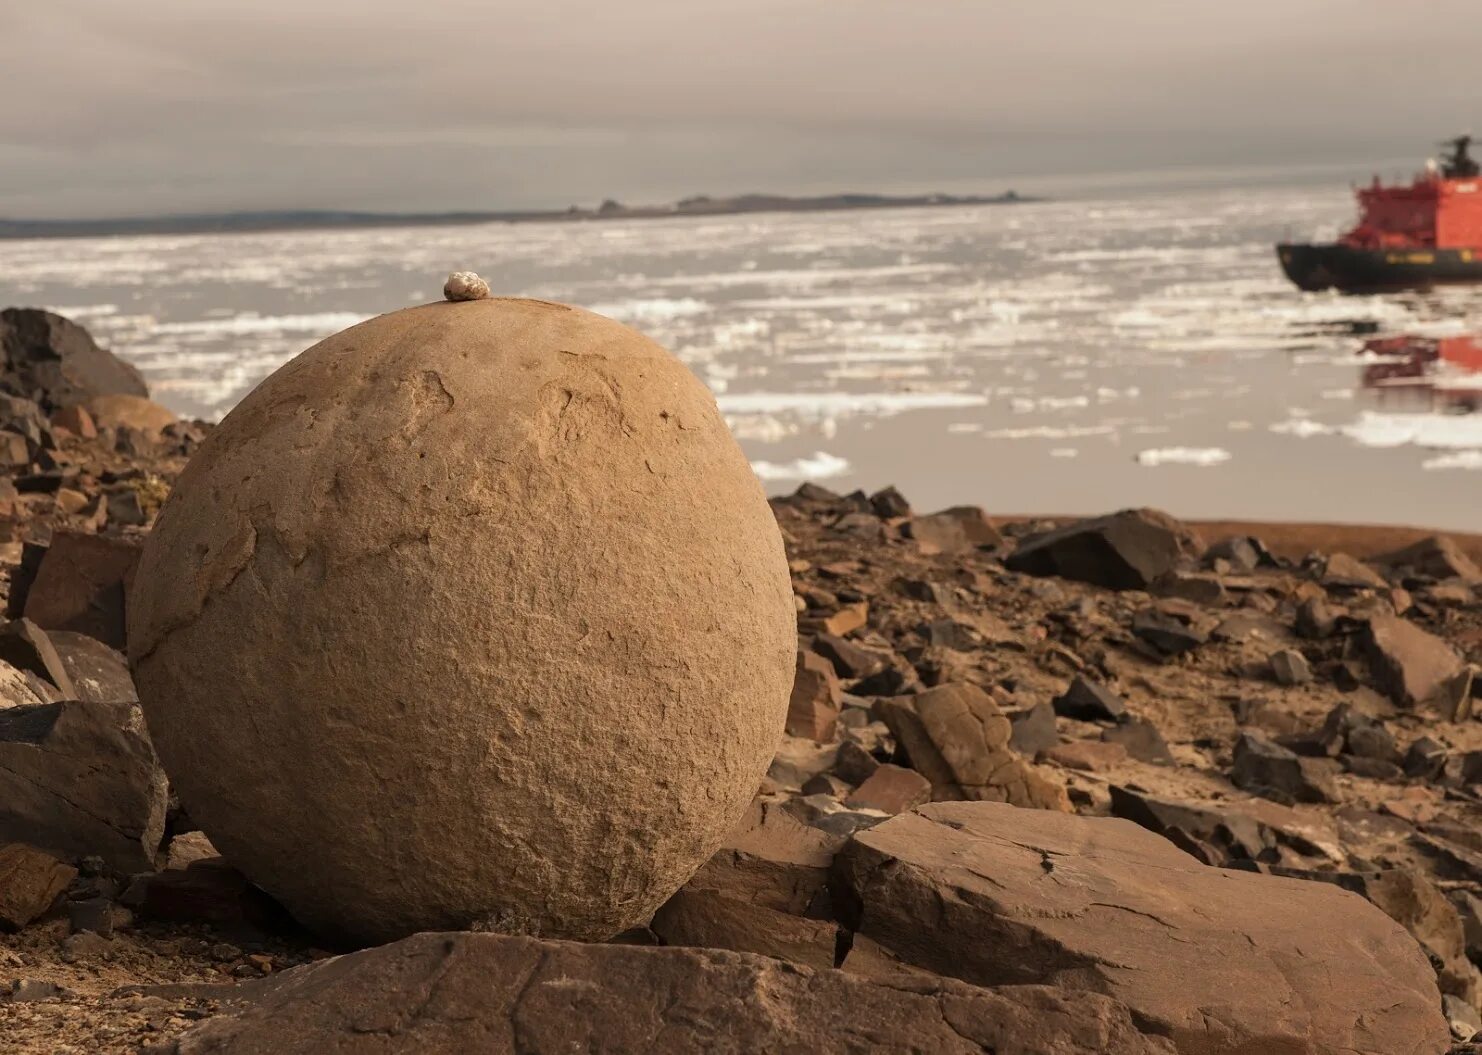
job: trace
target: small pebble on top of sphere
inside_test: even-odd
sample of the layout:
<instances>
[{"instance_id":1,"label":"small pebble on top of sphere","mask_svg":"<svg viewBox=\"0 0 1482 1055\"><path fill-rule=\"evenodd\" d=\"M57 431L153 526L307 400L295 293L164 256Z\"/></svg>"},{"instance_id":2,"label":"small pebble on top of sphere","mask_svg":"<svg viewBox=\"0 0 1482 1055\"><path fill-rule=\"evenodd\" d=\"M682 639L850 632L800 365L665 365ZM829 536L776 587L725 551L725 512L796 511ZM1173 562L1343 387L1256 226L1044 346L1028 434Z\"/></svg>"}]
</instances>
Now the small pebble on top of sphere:
<instances>
[{"instance_id":1,"label":"small pebble on top of sphere","mask_svg":"<svg viewBox=\"0 0 1482 1055\"><path fill-rule=\"evenodd\" d=\"M475 273L468 271L451 272L446 281L443 290L445 298L449 301L469 301L487 298L490 294L490 288L485 280Z\"/></svg>"}]
</instances>

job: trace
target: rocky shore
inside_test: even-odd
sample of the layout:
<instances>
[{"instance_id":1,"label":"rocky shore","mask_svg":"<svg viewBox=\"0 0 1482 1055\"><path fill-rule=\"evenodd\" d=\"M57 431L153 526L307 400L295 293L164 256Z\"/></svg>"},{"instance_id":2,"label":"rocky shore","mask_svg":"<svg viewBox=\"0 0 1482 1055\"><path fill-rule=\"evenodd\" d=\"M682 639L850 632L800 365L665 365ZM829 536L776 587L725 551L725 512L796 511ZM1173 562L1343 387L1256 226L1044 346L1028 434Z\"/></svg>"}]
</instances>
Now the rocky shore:
<instances>
[{"instance_id":1,"label":"rocky shore","mask_svg":"<svg viewBox=\"0 0 1482 1055\"><path fill-rule=\"evenodd\" d=\"M993 518L976 506L917 512L897 489L842 496L810 484L771 502L787 548L798 616L796 671L784 736L754 802L724 847L643 925L600 945L476 931L424 934L367 950L328 948L218 854L175 799L152 747L124 655L126 606L142 542L174 480L209 429L153 405L139 376L68 321L37 311L0 312L0 445L8 619L0 646L0 1048L21 1053L733 1051L1084 1053L1463 1053L1482 1020L1482 539L1306 525L1187 525L1154 510L1129 510L1086 519Z\"/></svg>"}]
</instances>

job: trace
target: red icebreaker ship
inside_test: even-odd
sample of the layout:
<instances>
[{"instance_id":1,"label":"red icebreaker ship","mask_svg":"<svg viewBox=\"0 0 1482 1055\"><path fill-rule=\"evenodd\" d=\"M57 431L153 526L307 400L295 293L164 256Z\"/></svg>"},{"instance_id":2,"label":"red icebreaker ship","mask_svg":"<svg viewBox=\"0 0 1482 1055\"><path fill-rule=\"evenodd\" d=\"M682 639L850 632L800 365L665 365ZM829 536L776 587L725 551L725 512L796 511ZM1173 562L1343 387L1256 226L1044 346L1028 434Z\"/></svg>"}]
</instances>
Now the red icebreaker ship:
<instances>
[{"instance_id":1,"label":"red icebreaker ship","mask_svg":"<svg viewBox=\"0 0 1482 1055\"><path fill-rule=\"evenodd\" d=\"M1302 290L1316 291L1334 288L1347 293L1433 287L1437 285L1482 282L1482 187L1478 164L1469 156L1470 135L1446 141L1450 151L1438 164L1432 163L1407 186L1383 186L1376 177L1371 185L1355 191L1362 212L1358 224L1333 244L1278 244L1277 251L1285 274Z\"/></svg>"}]
</instances>

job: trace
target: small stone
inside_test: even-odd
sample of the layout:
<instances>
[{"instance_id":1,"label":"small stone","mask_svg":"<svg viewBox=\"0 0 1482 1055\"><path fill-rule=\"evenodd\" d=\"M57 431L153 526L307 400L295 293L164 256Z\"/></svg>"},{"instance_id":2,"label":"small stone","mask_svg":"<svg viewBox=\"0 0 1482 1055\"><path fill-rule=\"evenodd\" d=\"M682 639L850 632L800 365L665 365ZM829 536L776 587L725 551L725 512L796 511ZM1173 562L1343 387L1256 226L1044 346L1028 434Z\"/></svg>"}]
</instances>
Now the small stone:
<instances>
[{"instance_id":1,"label":"small stone","mask_svg":"<svg viewBox=\"0 0 1482 1055\"><path fill-rule=\"evenodd\" d=\"M1321 581L1324 586L1345 590L1364 589L1385 589L1390 585L1379 573L1366 564L1346 554L1336 553L1328 557L1321 576Z\"/></svg>"},{"instance_id":2,"label":"small stone","mask_svg":"<svg viewBox=\"0 0 1482 1055\"><path fill-rule=\"evenodd\" d=\"M1455 1039L1462 1042L1468 1042L1482 1032L1482 1018L1475 1007L1458 997L1450 994L1444 994L1442 998L1442 1008Z\"/></svg>"},{"instance_id":3,"label":"small stone","mask_svg":"<svg viewBox=\"0 0 1482 1055\"><path fill-rule=\"evenodd\" d=\"M112 958L114 950L113 941L94 932L81 932L70 935L61 942L59 949L59 955L62 961L70 964L85 960L107 960Z\"/></svg>"},{"instance_id":4,"label":"small stone","mask_svg":"<svg viewBox=\"0 0 1482 1055\"><path fill-rule=\"evenodd\" d=\"M928 515L916 517L906 523L906 532L924 553L959 554L982 548L992 548L1002 543L1002 537L981 508L976 506L957 506Z\"/></svg>"},{"instance_id":5,"label":"small stone","mask_svg":"<svg viewBox=\"0 0 1482 1055\"><path fill-rule=\"evenodd\" d=\"M1132 758L1155 765L1173 765L1175 761L1161 732L1156 725L1146 719L1130 718L1122 723L1102 730L1103 741L1121 744Z\"/></svg>"},{"instance_id":6,"label":"small stone","mask_svg":"<svg viewBox=\"0 0 1482 1055\"><path fill-rule=\"evenodd\" d=\"M839 745L834 771L841 779L855 786L865 783L881 764L869 751L851 740L846 739Z\"/></svg>"},{"instance_id":7,"label":"small stone","mask_svg":"<svg viewBox=\"0 0 1482 1055\"><path fill-rule=\"evenodd\" d=\"M76 876L76 870L43 851L22 843L11 843L0 847L0 930L19 930L48 910Z\"/></svg>"},{"instance_id":8,"label":"small stone","mask_svg":"<svg viewBox=\"0 0 1482 1055\"><path fill-rule=\"evenodd\" d=\"M930 800L933 788L928 780L915 771L891 764L883 764L843 801L846 807L879 810L891 815L896 815Z\"/></svg>"},{"instance_id":9,"label":"small stone","mask_svg":"<svg viewBox=\"0 0 1482 1055\"><path fill-rule=\"evenodd\" d=\"M1043 702L1033 707L1009 714L1012 727L1010 745L1016 752L1031 759L1059 743L1059 736L1056 724L1054 704Z\"/></svg>"},{"instance_id":10,"label":"small stone","mask_svg":"<svg viewBox=\"0 0 1482 1055\"><path fill-rule=\"evenodd\" d=\"M867 622L869 609L868 602L862 602L846 605L821 621L821 628L823 632L833 636L842 637L865 626Z\"/></svg>"},{"instance_id":11,"label":"small stone","mask_svg":"<svg viewBox=\"0 0 1482 1055\"><path fill-rule=\"evenodd\" d=\"M1135 636L1166 656L1176 656L1189 651L1205 643L1208 639L1208 635L1177 617L1154 608L1146 608L1135 613L1132 623L1132 631Z\"/></svg>"},{"instance_id":12,"label":"small stone","mask_svg":"<svg viewBox=\"0 0 1482 1055\"><path fill-rule=\"evenodd\" d=\"M852 785L834 774L822 773L812 777L801 786L801 792L805 795L823 794L835 798L842 799L852 791Z\"/></svg>"},{"instance_id":13,"label":"small stone","mask_svg":"<svg viewBox=\"0 0 1482 1055\"><path fill-rule=\"evenodd\" d=\"M1306 657L1300 652L1294 649L1282 649L1271 654L1269 660L1275 680L1283 686L1295 686L1309 683L1312 679L1312 673Z\"/></svg>"},{"instance_id":14,"label":"small stone","mask_svg":"<svg viewBox=\"0 0 1482 1055\"><path fill-rule=\"evenodd\" d=\"M176 835L171 839L167 850L166 869L178 870L186 868L197 861L209 859L219 856L216 850L204 833L199 831L191 831Z\"/></svg>"},{"instance_id":15,"label":"small stone","mask_svg":"<svg viewBox=\"0 0 1482 1055\"><path fill-rule=\"evenodd\" d=\"M908 502L900 492L893 486L887 486L869 497L869 502L876 515L882 519L894 519L912 516L912 510Z\"/></svg>"},{"instance_id":16,"label":"small stone","mask_svg":"<svg viewBox=\"0 0 1482 1055\"><path fill-rule=\"evenodd\" d=\"M814 653L800 651L797 655L795 679L790 698L785 728L789 735L821 742L832 739L842 700L841 690L831 662Z\"/></svg>"},{"instance_id":17,"label":"small stone","mask_svg":"<svg viewBox=\"0 0 1482 1055\"><path fill-rule=\"evenodd\" d=\"M443 291L445 298L453 302L482 300L490 296L490 288L486 281L474 272L466 271L452 272L446 280Z\"/></svg>"},{"instance_id":18,"label":"small stone","mask_svg":"<svg viewBox=\"0 0 1482 1055\"><path fill-rule=\"evenodd\" d=\"M70 991L52 982L35 979L18 979L5 986L0 986L0 1003L25 1003L61 999L72 995Z\"/></svg>"},{"instance_id":19,"label":"small stone","mask_svg":"<svg viewBox=\"0 0 1482 1055\"><path fill-rule=\"evenodd\" d=\"M1291 751L1252 733L1243 733L1236 742L1231 779L1233 783L1245 790L1286 803L1299 802L1317 803L1338 801L1330 774L1315 760L1301 758Z\"/></svg>"},{"instance_id":20,"label":"small stone","mask_svg":"<svg viewBox=\"0 0 1482 1055\"><path fill-rule=\"evenodd\" d=\"M1059 744L1043 753L1043 758L1070 769L1088 772L1103 772L1127 760L1128 752L1124 745L1115 742L1080 740Z\"/></svg>"},{"instance_id":21,"label":"small stone","mask_svg":"<svg viewBox=\"0 0 1482 1055\"><path fill-rule=\"evenodd\" d=\"M889 656L863 647L841 636L822 632L814 638L811 650L831 661L838 677L851 680L866 677L883 669L889 663Z\"/></svg>"},{"instance_id":22,"label":"small stone","mask_svg":"<svg viewBox=\"0 0 1482 1055\"><path fill-rule=\"evenodd\" d=\"M1308 598L1298 606L1295 618L1295 629L1300 636L1312 640L1321 640L1331 636L1336 627L1337 618L1332 609L1325 601L1319 598Z\"/></svg>"},{"instance_id":23,"label":"small stone","mask_svg":"<svg viewBox=\"0 0 1482 1055\"><path fill-rule=\"evenodd\" d=\"M1128 716L1125 704L1120 697L1102 684L1078 675L1062 695L1054 699L1053 706L1055 715L1085 721L1124 721Z\"/></svg>"},{"instance_id":24,"label":"small stone","mask_svg":"<svg viewBox=\"0 0 1482 1055\"><path fill-rule=\"evenodd\" d=\"M97 432L96 423L88 410L80 404L74 404L60 409L51 416L52 425L66 429L74 435L86 439L96 438Z\"/></svg>"},{"instance_id":25,"label":"small stone","mask_svg":"<svg viewBox=\"0 0 1482 1055\"><path fill-rule=\"evenodd\" d=\"M109 899L102 897L92 897L79 900L69 900L66 905L70 931L74 933L91 932L106 937L112 935L114 927L113 906Z\"/></svg>"},{"instance_id":26,"label":"small stone","mask_svg":"<svg viewBox=\"0 0 1482 1055\"><path fill-rule=\"evenodd\" d=\"M1448 752L1445 745L1428 736L1423 736L1412 743L1406 753L1403 762L1403 769L1406 775L1414 779L1431 780L1438 776L1445 766Z\"/></svg>"}]
</instances>

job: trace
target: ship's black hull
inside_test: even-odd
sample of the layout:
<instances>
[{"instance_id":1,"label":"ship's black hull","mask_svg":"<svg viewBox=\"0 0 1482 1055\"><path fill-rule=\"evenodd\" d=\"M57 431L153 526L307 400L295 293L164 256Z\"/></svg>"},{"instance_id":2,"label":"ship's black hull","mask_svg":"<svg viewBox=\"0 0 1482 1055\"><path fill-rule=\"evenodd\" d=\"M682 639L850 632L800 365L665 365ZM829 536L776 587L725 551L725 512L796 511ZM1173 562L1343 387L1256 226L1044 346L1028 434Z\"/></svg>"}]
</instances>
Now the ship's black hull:
<instances>
[{"instance_id":1,"label":"ship's black hull","mask_svg":"<svg viewBox=\"0 0 1482 1055\"><path fill-rule=\"evenodd\" d=\"M1334 289L1348 293L1376 292L1389 290L1424 289L1442 285L1482 283L1482 249L1365 250L1335 243L1331 244L1283 244L1276 246L1284 274L1300 288L1307 291Z\"/></svg>"}]
</instances>

